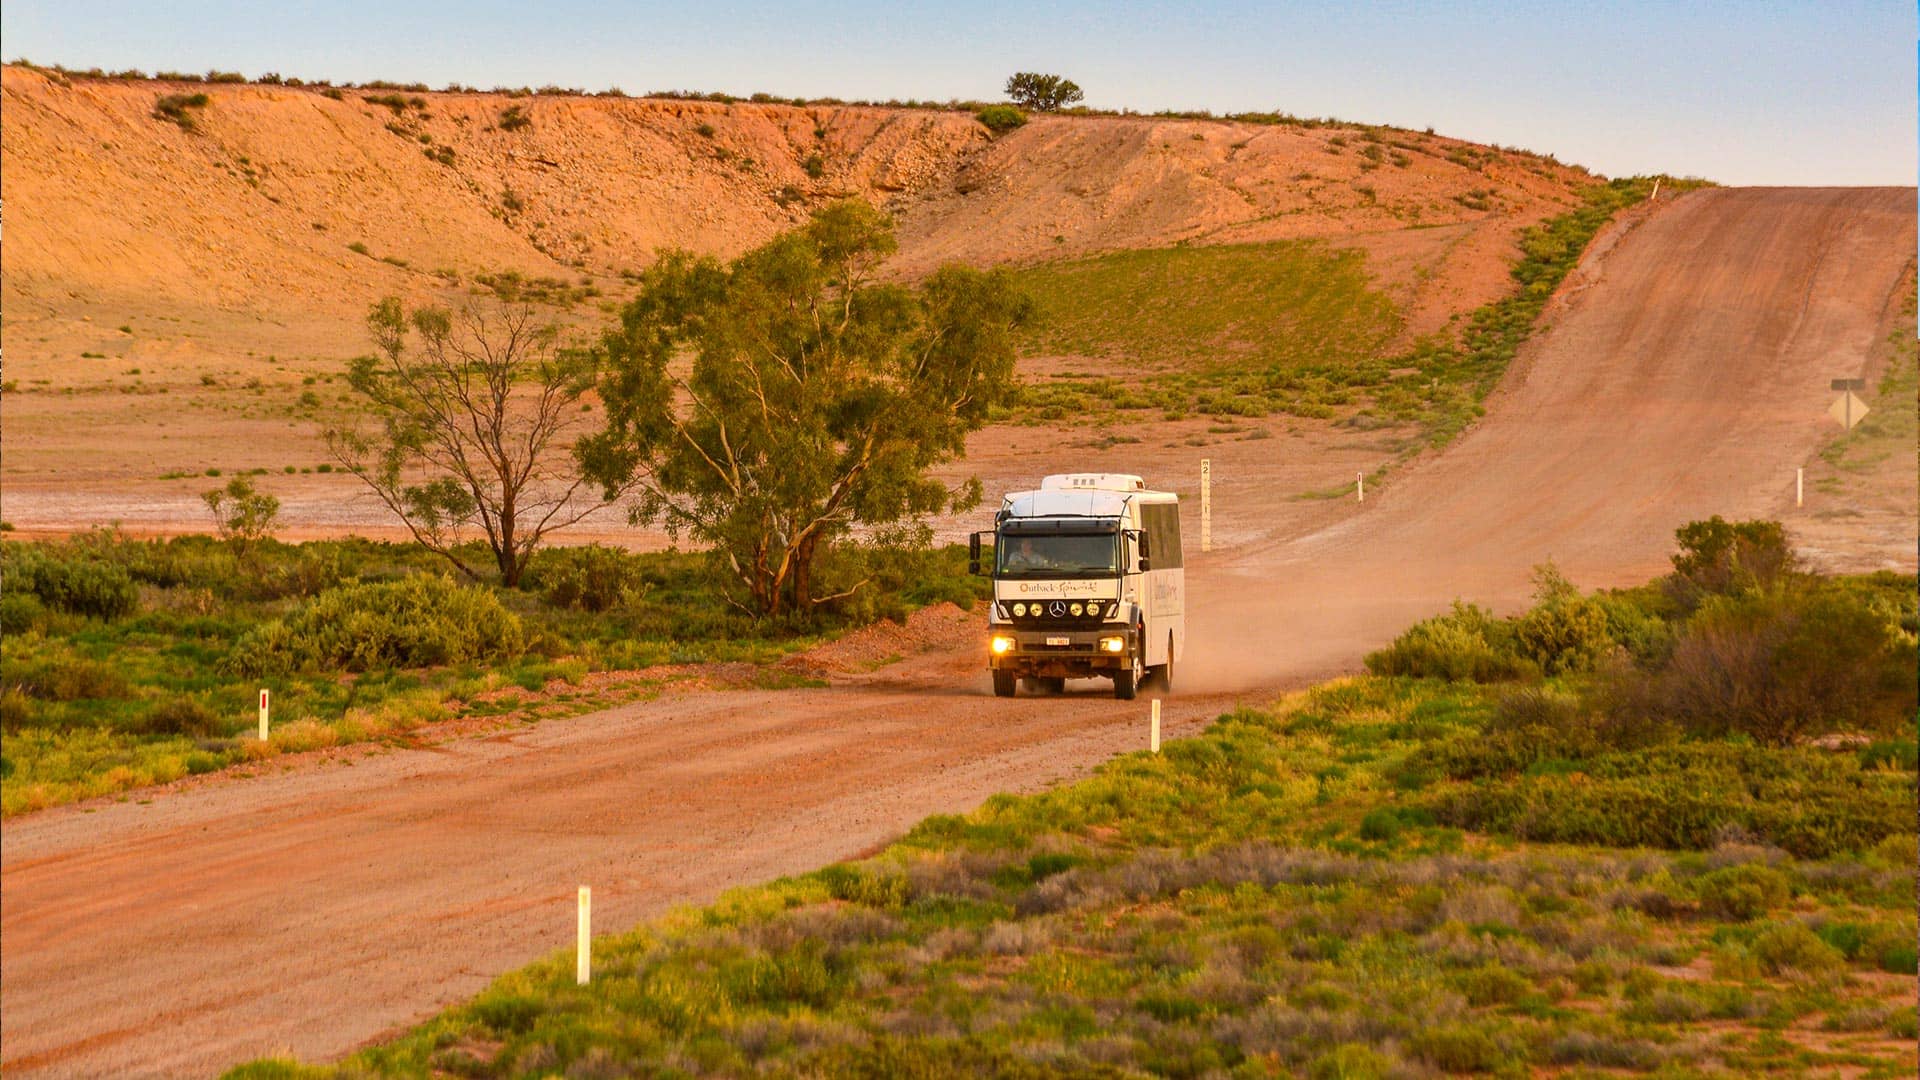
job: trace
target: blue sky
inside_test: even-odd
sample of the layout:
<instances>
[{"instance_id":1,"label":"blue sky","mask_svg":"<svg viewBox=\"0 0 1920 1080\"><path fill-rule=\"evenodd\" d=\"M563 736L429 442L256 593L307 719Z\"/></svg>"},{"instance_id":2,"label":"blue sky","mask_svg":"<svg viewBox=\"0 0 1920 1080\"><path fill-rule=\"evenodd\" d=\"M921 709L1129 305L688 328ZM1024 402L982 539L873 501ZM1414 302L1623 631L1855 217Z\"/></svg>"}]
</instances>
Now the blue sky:
<instances>
[{"instance_id":1,"label":"blue sky","mask_svg":"<svg viewBox=\"0 0 1920 1080\"><path fill-rule=\"evenodd\" d=\"M1080 82L1092 107L1280 111L1436 129L1445 134L1550 153L1614 176L1665 170L1739 184L1914 184L1916 164L1916 8L1901 2L1381 2L1364 6L1216 2L1047 4L777 3L388 2L112 2L8 0L0 8L0 53L44 63L200 71L212 68L335 79L620 87L630 92L675 88L851 98L996 99L1007 74L1020 69L1059 72Z\"/></svg>"}]
</instances>

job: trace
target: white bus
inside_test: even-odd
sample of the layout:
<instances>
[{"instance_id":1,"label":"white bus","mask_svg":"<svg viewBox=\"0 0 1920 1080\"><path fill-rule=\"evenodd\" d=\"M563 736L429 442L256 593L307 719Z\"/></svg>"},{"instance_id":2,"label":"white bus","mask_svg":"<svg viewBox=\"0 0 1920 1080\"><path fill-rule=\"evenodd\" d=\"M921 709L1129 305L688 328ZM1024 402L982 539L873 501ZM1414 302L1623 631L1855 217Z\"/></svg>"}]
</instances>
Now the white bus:
<instances>
[{"instance_id":1,"label":"white bus","mask_svg":"<svg viewBox=\"0 0 1920 1080\"><path fill-rule=\"evenodd\" d=\"M1022 680L1031 689L1057 694L1069 678L1110 677L1116 698L1131 700L1148 678L1170 691L1174 664L1185 648L1184 578L1177 495L1148 490L1138 475L1090 473L1045 476L1039 489L1006 495L991 534L974 533L970 545L972 571L995 579L989 623L988 663L996 696L1011 697ZM990 566L983 566L983 536L992 535Z\"/></svg>"}]
</instances>

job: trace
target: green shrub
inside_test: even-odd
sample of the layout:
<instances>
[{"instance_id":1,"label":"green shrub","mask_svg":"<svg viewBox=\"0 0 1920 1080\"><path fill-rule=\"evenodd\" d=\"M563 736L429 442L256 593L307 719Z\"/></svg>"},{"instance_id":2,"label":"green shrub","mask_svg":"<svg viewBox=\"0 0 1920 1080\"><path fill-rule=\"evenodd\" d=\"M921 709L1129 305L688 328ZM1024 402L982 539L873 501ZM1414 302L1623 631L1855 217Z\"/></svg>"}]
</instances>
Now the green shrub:
<instances>
[{"instance_id":1,"label":"green shrub","mask_svg":"<svg viewBox=\"0 0 1920 1080\"><path fill-rule=\"evenodd\" d=\"M1450 613L1422 621L1400 635L1388 648L1368 654L1364 663L1373 674L1490 682L1514 679L1538 673L1531 662L1519 656L1511 625L1477 606L1456 601Z\"/></svg>"},{"instance_id":2,"label":"green shrub","mask_svg":"<svg viewBox=\"0 0 1920 1080\"><path fill-rule=\"evenodd\" d=\"M1797 562L1779 522L1763 520L1728 522L1716 515L1705 521L1694 521L1676 530L1677 551L1671 558L1675 570L1668 582L1676 597L1691 605L1710 595L1726 595L1747 590L1771 588L1795 572Z\"/></svg>"},{"instance_id":3,"label":"green shrub","mask_svg":"<svg viewBox=\"0 0 1920 1080\"><path fill-rule=\"evenodd\" d=\"M22 633L35 627L45 617L45 608L37 596L30 592L10 592L0 592L0 634L10 635Z\"/></svg>"},{"instance_id":4,"label":"green shrub","mask_svg":"<svg viewBox=\"0 0 1920 1080\"><path fill-rule=\"evenodd\" d=\"M1551 563L1535 568L1535 606L1519 619L1513 631L1519 651L1548 675L1590 670L1613 645L1606 609L1597 601L1584 597Z\"/></svg>"},{"instance_id":5,"label":"green shrub","mask_svg":"<svg viewBox=\"0 0 1920 1080\"><path fill-rule=\"evenodd\" d=\"M147 733L161 735L173 735L203 738L218 734L219 717L199 700L188 697L174 697L161 702L148 710L141 722L141 728Z\"/></svg>"},{"instance_id":6,"label":"green shrub","mask_svg":"<svg viewBox=\"0 0 1920 1080\"><path fill-rule=\"evenodd\" d=\"M157 100L152 114L155 118L173 123L184 131L193 132L197 125L193 110L199 110L208 105L210 99L206 93L180 94L165 94Z\"/></svg>"},{"instance_id":7,"label":"green shrub","mask_svg":"<svg viewBox=\"0 0 1920 1080\"><path fill-rule=\"evenodd\" d=\"M1026 124L1029 117L1020 109L1011 105L990 105L976 113L976 119L995 134L1003 134Z\"/></svg>"},{"instance_id":8,"label":"green shrub","mask_svg":"<svg viewBox=\"0 0 1920 1080\"><path fill-rule=\"evenodd\" d=\"M1580 760L1578 776L1549 770L1440 787L1421 800L1440 823L1536 841L1692 849L1711 848L1731 828L1805 858L1868 850L1891 836L1910 834L1913 827L1912 781L1904 774L1861 771L1856 760L1813 749L1787 750L1731 743L1689 742L1628 751L1608 751Z\"/></svg>"},{"instance_id":9,"label":"green shrub","mask_svg":"<svg viewBox=\"0 0 1920 1080\"><path fill-rule=\"evenodd\" d=\"M6 688L40 700L62 702L120 697L128 691L126 679L116 667L69 653L61 653L42 659L26 662L9 655L4 662L4 681Z\"/></svg>"},{"instance_id":10,"label":"green shrub","mask_svg":"<svg viewBox=\"0 0 1920 1080\"><path fill-rule=\"evenodd\" d=\"M815 154L807 156L803 164L803 169L810 178L819 179L825 175L825 163L822 155Z\"/></svg>"},{"instance_id":11,"label":"green shrub","mask_svg":"<svg viewBox=\"0 0 1920 1080\"><path fill-rule=\"evenodd\" d=\"M1745 922L1758 918L1787 902L1792 892L1791 882L1784 873L1764 865L1748 863L1718 869L1703 875L1692 884L1704 913L1719 919Z\"/></svg>"},{"instance_id":12,"label":"green shrub","mask_svg":"<svg viewBox=\"0 0 1920 1080\"><path fill-rule=\"evenodd\" d=\"M327 590L284 619L263 625L240 640L224 662L228 671L242 675L333 669L360 671L511 658L523 650L526 638L520 622L488 589L460 585L442 576L418 574L396 581L346 586Z\"/></svg>"},{"instance_id":13,"label":"green shrub","mask_svg":"<svg viewBox=\"0 0 1920 1080\"><path fill-rule=\"evenodd\" d=\"M0 728L8 732L15 732L32 723L34 716L34 708L30 698L25 693L13 686L0 686Z\"/></svg>"},{"instance_id":14,"label":"green shrub","mask_svg":"<svg viewBox=\"0 0 1920 1080\"><path fill-rule=\"evenodd\" d=\"M31 592L44 606L76 614L112 619L131 614L138 606L139 592L127 568L78 545L30 545L9 543L0 549L0 569L6 592ZM25 613L15 610L15 617Z\"/></svg>"},{"instance_id":15,"label":"green shrub","mask_svg":"<svg viewBox=\"0 0 1920 1080\"><path fill-rule=\"evenodd\" d=\"M1451 1073L1489 1072L1509 1064L1507 1053L1490 1033L1478 1026L1466 1024L1452 1024L1427 1028L1414 1034L1411 1047L1416 1055L1435 1067Z\"/></svg>"},{"instance_id":16,"label":"green shrub","mask_svg":"<svg viewBox=\"0 0 1920 1080\"><path fill-rule=\"evenodd\" d=\"M520 105L514 105L506 108L499 115L496 125L502 131L516 131L529 127L532 122L530 116L526 115Z\"/></svg>"},{"instance_id":17,"label":"green shrub","mask_svg":"<svg viewBox=\"0 0 1920 1080\"><path fill-rule=\"evenodd\" d=\"M1838 589L1811 586L1708 598L1684 627L1666 664L1639 693L1625 694L1625 707L1660 711L1697 735L1743 734L1770 745L1788 745L1806 736L1841 730L1893 732L1909 729L1915 709L1915 645L1875 611Z\"/></svg>"},{"instance_id":18,"label":"green shrub","mask_svg":"<svg viewBox=\"0 0 1920 1080\"><path fill-rule=\"evenodd\" d=\"M644 591L642 572L630 553L617 549L591 545L577 548L548 548L539 552L529 570L527 586L541 591L546 602L554 606L597 613L623 606Z\"/></svg>"},{"instance_id":19,"label":"green shrub","mask_svg":"<svg viewBox=\"0 0 1920 1080\"><path fill-rule=\"evenodd\" d=\"M1807 926L1797 921L1770 924L1762 928L1753 941L1751 952L1771 975L1790 971L1808 975L1819 975L1841 968L1843 960L1839 952L1822 940Z\"/></svg>"},{"instance_id":20,"label":"green shrub","mask_svg":"<svg viewBox=\"0 0 1920 1080\"><path fill-rule=\"evenodd\" d=\"M202 493L202 499L214 517L217 534L232 547L236 555L244 557L261 541L269 538L281 504L276 497L256 490L251 480L244 477L233 477L223 489L215 489Z\"/></svg>"}]
</instances>

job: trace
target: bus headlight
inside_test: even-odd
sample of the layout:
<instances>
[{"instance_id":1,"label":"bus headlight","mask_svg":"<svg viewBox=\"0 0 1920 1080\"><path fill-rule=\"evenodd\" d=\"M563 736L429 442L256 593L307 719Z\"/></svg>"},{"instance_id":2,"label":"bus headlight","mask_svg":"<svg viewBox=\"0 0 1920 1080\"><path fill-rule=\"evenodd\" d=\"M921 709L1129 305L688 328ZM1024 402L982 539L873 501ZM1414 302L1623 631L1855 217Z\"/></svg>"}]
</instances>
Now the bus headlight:
<instances>
[{"instance_id":1,"label":"bus headlight","mask_svg":"<svg viewBox=\"0 0 1920 1080\"><path fill-rule=\"evenodd\" d=\"M1017 617L1024 617L1027 613L1027 605L1024 603L1015 603L1012 608L1013 614Z\"/></svg>"},{"instance_id":2,"label":"bus headlight","mask_svg":"<svg viewBox=\"0 0 1920 1080\"><path fill-rule=\"evenodd\" d=\"M1077 617L1083 613L1083 604L1076 602L1070 605L1070 614Z\"/></svg>"},{"instance_id":3,"label":"bus headlight","mask_svg":"<svg viewBox=\"0 0 1920 1080\"><path fill-rule=\"evenodd\" d=\"M1113 636L1100 638L1100 646L1103 651L1116 654L1123 652L1125 648L1125 638L1120 636Z\"/></svg>"},{"instance_id":4,"label":"bus headlight","mask_svg":"<svg viewBox=\"0 0 1920 1080\"><path fill-rule=\"evenodd\" d=\"M1015 643L1014 638L996 635L991 639L990 646L992 653L996 655L1004 655L1013 649Z\"/></svg>"},{"instance_id":5,"label":"bus headlight","mask_svg":"<svg viewBox=\"0 0 1920 1080\"><path fill-rule=\"evenodd\" d=\"M1087 615L1098 617L1103 613L1104 607L1102 603L1097 601L1087 604Z\"/></svg>"}]
</instances>

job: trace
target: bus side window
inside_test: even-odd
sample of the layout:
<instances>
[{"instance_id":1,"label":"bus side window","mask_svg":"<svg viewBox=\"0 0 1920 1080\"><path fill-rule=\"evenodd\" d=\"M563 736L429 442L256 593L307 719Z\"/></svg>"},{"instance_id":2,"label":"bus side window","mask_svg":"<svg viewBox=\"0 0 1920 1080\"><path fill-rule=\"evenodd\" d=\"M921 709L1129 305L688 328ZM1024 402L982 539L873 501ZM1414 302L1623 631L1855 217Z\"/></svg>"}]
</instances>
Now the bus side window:
<instances>
[{"instance_id":1,"label":"bus side window","mask_svg":"<svg viewBox=\"0 0 1920 1080\"><path fill-rule=\"evenodd\" d=\"M1143 525L1149 537L1153 553L1153 563L1156 569L1173 569L1183 566L1181 550L1177 505L1153 504L1142 508Z\"/></svg>"}]
</instances>

